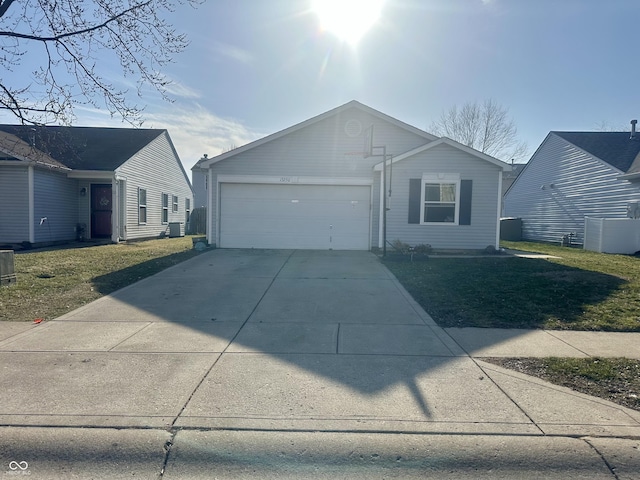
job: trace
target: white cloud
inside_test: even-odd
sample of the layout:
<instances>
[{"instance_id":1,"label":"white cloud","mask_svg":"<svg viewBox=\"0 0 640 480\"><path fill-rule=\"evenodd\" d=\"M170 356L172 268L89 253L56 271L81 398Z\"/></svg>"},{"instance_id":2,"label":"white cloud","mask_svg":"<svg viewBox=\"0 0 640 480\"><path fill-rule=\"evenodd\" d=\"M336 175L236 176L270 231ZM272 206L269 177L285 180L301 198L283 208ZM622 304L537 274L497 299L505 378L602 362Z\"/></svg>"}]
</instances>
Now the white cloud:
<instances>
[{"instance_id":1,"label":"white cloud","mask_svg":"<svg viewBox=\"0 0 640 480\"><path fill-rule=\"evenodd\" d=\"M154 104L155 113L145 112L143 128L154 128L167 129L187 174L191 178L191 167L206 153L210 158L228 150L232 147L239 147L265 136L264 132L253 131L235 119L223 118L212 113L196 103L183 106L164 103ZM79 126L131 128L129 124L124 123L120 117L111 117L108 111L84 106L75 108L79 120L73 124Z\"/></svg>"},{"instance_id":2,"label":"white cloud","mask_svg":"<svg viewBox=\"0 0 640 480\"><path fill-rule=\"evenodd\" d=\"M241 63L248 64L252 63L254 59L253 55L248 51L235 46L219 42L215 42L214 47L215 51L220 54L233 60L237 61Z\"/></svg>"},{"instance_id":3,"label":"white cloud","mask_svg":"<svg viewBox=\"0 0 640 480\"><path fill-rule=\"evenodd\" d=\"M191 167L205 154L212 157L221 153L232 147L239 147L264 136L263 132L255 132L233 119L225 119L212 114L198 104L188 108L174 108L161 113L146 114L144 128L167 128L183 164L189 175Z\"/></svg>"},{"instance_id":4,"label":"white cloud","mask_svg":"<svg viewBox=\"0 0 640 480\"><path fill-rule=\"evenodd\" d=\"M174 79L170 79L170 83L166 86L166 90L167 94L171 97L177 97L193 99L201 98L201 93L195 89L189 87Z\"/></svg>"},{"instance_id":5,"label":"white cloud","mask_svg":"<svg viewBox=\"0 0 640 480\"><path fill-rule=\"evenodd\" d=\"M220 117L210 112L198 104L188 104L184 106L177 106L173 104L154 104L155 113L145 112L143 128L159 128L168 130L172 140L188 176L191 177L191 167L206 153L210 158L234 147L239 147L265 136L268 133L253 131L238 120ZM87 106L77 106L75 110L78 118L74 125L79 126L131 128L119 117L110 115L108 111ZM7 115L0 114L0 123L17 123Z\"/></svg>"}]
</instances>

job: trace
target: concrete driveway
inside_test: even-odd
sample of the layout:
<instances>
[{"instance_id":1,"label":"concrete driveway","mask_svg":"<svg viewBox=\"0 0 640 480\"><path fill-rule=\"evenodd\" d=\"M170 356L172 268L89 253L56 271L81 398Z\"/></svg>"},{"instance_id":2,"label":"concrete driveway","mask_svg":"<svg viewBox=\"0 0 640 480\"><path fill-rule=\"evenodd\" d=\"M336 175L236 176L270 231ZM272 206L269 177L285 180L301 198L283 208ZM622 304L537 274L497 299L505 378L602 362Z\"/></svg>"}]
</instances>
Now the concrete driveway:
<instances>
[{"instance_id":1,"label":"concrete driveway","mask_svg":"<svg viewBox=\"0 0 640 480\"><path fill-rule=\"evenodd\" d=\"M557 478L586 478L612 478L611 464L603 461L604 448L577 437L640 437L640 413L538 381L473 359L416 304L376 257L368 252L213 250L40 326L0 328L0 413L0 460L6 464L24 461L32 474L58 476L72 472L111 479L135 473L150 478L247 478L318 476L333 476L331 458L355 479L391 469L402 478L421 478L426 470L456 472L477 478L483 470L474 467L468 450L474 446L495 458L486 472L540 472L541 463L529 453L546 451ZM631 458L619 470L640 465L639 458L625 455L633 447L632 440L618 440L605 446L619 458ZM443 456L434 464L431 452L442 448ZM109 467L114 462L122 468L118 473ZM86 459L105 457L97 465ZM132 463L123 468L122 456ZM551 441L546 435L562 436Z\"/></svg>"}]
</instances>

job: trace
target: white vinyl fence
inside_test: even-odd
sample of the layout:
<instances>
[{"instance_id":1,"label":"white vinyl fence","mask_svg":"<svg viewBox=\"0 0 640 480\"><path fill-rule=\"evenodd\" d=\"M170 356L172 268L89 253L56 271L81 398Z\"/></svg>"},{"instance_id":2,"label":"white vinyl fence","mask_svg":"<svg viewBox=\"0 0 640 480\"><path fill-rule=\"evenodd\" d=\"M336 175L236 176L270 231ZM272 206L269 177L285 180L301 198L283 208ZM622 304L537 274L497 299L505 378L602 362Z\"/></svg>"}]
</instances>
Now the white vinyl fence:
<instances>
[{"instance_id":1,"label":"white vinyl fence","mask_svg":"<svg viewBox=\"0 0 640 480\"><path fill-rule=\"evenodd\" d=\"M599 218L585 217L584 249L604 253L633 254L640 251L640 219L628 218Z\"/></svg>"}]
</instances>

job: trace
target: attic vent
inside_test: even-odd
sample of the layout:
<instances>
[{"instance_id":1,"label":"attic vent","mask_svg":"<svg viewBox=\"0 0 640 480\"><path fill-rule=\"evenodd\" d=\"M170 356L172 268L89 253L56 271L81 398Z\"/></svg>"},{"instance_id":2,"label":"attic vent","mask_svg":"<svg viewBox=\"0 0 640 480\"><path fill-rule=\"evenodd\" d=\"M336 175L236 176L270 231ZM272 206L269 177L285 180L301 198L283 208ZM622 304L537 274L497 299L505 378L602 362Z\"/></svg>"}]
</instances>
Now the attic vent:
<instances>
[{"instance_id":1,"label":"attic vent","mask_svg":"<svg viewBox=\"0 0 640 480\"><path fill-rule=\"evenodd\" d=\"M344 127L346 135L350 137L356 137L360 135L362 131L362 126L361 122L355 119L351 119L346 122Z\"/></svg>"}]
</instances>

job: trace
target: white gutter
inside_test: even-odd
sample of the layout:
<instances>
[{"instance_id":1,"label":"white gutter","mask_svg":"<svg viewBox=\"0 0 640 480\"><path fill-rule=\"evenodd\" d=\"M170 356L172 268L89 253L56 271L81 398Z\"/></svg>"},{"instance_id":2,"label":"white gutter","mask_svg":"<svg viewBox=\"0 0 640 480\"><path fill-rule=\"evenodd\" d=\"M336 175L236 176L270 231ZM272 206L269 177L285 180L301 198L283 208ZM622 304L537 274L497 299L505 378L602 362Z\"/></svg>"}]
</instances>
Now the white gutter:
<instances>
[{"instance_id":1,"label":"white gutter","mask_svg":"<svg viewBox=\"0 0 640 480\"><path fill-rule=\"evenodd\" d=\"M114 171L83 170L72 170L67 174L68 178L85 179L97 179L112 180L117 177Z\"/></svg>"},{"instance_id":2,"label":"white gutter","mask_svg":"<svg viewBox=\"0 0 640 480\"><path fill-rule=\"evenodd\" d=\"M206 175L207 175L207 216L206 220L207 226L206 232L207 242L210 245L216 244L216 248L218 246L216 240L213 235L214 235L213 224L214 213L212 207L212 202L213 198L212 194L213 186L213 178L212 169L208 168ZM218 187L216 184L216 191ZM217 211L216 214L217 217Z\"/></svg>"},{"instance_id":3,"label":"white gutter","mask_svg":"<svg viewBox=\"0 0 640 480\"><path fill-rule=\"evenodd\" d=\"M498 251L500 247L500 230L501 226L500 219L502 212L502 204L503 200L502 191L503 171L499 169L498 193L497 212L497 216L496 241L495 246Z\"/></svg>"},{"instance_id":4,"label":"white gutter","mask_svg":"<svg viewBox=\"0 0 640 480\"><path fill-rule=\"evenodd\" d=\"M383 182L383 176L381 171L379 184L380 190L380 195L378 204L379 210L379 218L378 244L379 248L384 248L383 241L383 222L384 224L383 215L383 197L385 194Z\"/></svg>"}]
</instances>

